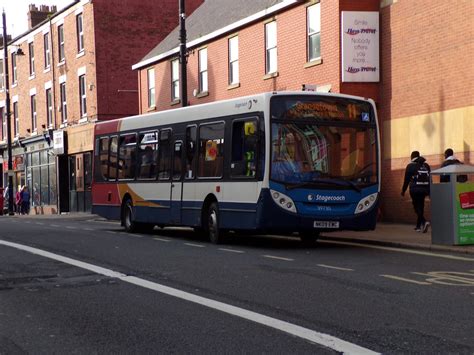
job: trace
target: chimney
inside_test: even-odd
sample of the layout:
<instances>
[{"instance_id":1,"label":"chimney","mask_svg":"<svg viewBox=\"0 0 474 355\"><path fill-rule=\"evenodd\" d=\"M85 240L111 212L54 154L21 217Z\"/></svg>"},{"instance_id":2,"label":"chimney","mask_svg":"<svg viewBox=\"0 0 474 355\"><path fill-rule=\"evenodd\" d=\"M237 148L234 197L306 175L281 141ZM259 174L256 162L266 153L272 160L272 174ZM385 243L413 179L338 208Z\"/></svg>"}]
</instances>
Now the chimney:
<instances>
[{"instance_id":1,"label":"chimney","mask_svg":"<svg viewBox=\"0 0 474 355\"><path fill-rule=\"evenodd\" d=\"M29 6L28 17L28 25L30 30L40 23L47 19L48 15L55 13L57 11L56 6L51 6L51 9L49 6L45 5L40 5L40 6L39 10L35 4L30 4Z\"/></svg>"}]
</instances>

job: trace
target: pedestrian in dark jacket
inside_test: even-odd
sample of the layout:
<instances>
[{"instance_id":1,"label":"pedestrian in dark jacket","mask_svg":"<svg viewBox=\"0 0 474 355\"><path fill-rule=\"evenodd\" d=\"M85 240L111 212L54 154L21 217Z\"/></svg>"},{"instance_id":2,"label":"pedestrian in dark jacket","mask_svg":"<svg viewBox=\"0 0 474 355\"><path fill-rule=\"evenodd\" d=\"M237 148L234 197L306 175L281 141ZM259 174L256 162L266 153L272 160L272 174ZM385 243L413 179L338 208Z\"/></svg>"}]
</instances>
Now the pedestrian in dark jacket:
<instances>
[{"instance_id":1,"label":"pedestrian in dark jacket","mask_svg":"<svg viewBox=\"0 0 474 355\"><path fill-rule=\"evenodd\" d=\"M430 190L429 180L430 166L426 163L426 159L420 155L419 151L413 151L411 154L411 162L406 166L404 180L401 193L403 197L409 186L409 190L415 212L417 216L417 221L415 231L425 233L429 230L430 223L424 219L424 205L426 196L429 196Z\"/></svg>"},{"instance_id":2,"label":"pedestrian in dark jacket","mask_svg":"<svg viewBox=\"0 0 474 355\"><path fill-rule=\"evenodd\" d=\"M447 149L446 149L444 153L445 159L442 164L441 168L451 165L463 164L463 163L454 157L454 154L453 149L449 148ZM444 174L440 176L440 182L450 182L450 176L446 174ZM467 180L467 175L458 175L457 178L457 182L466 182Z\"/></svg>"}]
</instances>

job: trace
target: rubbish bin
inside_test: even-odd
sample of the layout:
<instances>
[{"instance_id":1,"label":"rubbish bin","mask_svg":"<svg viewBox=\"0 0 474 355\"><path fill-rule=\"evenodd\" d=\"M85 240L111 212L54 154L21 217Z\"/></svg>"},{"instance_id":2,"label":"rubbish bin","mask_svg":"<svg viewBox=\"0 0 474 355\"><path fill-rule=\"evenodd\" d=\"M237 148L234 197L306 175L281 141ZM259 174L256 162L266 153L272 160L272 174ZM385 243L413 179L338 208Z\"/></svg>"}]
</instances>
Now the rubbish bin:
<instances>
[{"instance_id":1,"label":"rubbish bin","mask_svg":"<svg viewBox=\"0 0 474 355\"><path fill-rule=\"evenodd\" d=\"M430 186L432 221L431 220L432 229L432 244L457 245L465 245L474 244L474 166L466 165L450 165L431 172ZM449 176L449 182L440 182L440 176ZM458 182L466 179L459 179L460 174L467 176L467 181L463 182Z\"/></svg>"}]
</instances>

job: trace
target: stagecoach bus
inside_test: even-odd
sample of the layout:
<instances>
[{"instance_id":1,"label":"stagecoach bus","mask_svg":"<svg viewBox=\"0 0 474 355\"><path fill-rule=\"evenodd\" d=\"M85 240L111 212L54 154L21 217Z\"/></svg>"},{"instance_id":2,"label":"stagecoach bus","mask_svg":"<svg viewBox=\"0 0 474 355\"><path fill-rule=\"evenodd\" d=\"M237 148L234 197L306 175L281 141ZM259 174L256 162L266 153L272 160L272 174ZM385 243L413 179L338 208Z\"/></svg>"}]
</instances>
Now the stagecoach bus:
<instances>
[{"instance_id":1,"label":"stagecoach bus","mask_svg":"<svg viewBox=\"0 0 474 355\"><path fill-rule=\"evenodd\" d=\"M373 100L340 94L303 92L274 92L130 117L98 123L95 128L94 173L92 190L93 212L106 218L120 220L126 231L131 232L150 230L156 226L189 226L206 233L213 243L220 242L224 231L250 231L261 233L298 234L303 241L315 241L321 231L356 230L371 230L375 229L380 186L380 157L379 134L376 110Z\"/></svg>"}]
</instances>

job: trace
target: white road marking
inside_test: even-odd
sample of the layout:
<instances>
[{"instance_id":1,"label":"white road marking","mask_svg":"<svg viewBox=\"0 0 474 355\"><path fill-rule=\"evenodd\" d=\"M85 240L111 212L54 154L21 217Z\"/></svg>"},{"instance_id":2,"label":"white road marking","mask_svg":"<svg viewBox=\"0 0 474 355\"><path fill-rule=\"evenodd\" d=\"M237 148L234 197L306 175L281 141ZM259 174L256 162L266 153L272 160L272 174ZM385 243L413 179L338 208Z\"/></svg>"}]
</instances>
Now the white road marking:
<instances>
[{"instance_id":1,"label":"white road marking","mask_svg":"<svg viewBox=\"0 0 474 355\"><path fill-rule=\"evenodd\" d=\"M118 232L112 231L106 231L106 233L117 234L118 234Z\"/></svg>"},{"instance_id":2,"label":"white road marking","mask_svg":"<svg viewBox=\"0 0 474 355\"><path fill-rule=\"evenodd\" d=\"M128 236L136 238L143 238L144 236L136 234L127 233L123 233L121 234L126 234Z\"/></svg>"},{"instance_id":3,"label":"white road marking","mask_svg":"<svg viewBox=\"0 0 474 355\"><path fill-rule=\"evenodd\" d=\"M281 257L270 255L262 255L263 257L268 258L281 260L288 261L294 261L294 259Z\"/></svg>"},{"instance_id":4,"label":"white road marking","mask_svg":"<svg viewBox=\"0 0 474 355\"><path fill-rule=\"evenodd\" d=\"M88 228L82 228L82 230L87 231L94 231L94 229Z\"/></svg>"},{"instance_id":5,"label":"white road marking","mask_svg":"<svg viewBox=\"0 0 474 355\"><path fill-rule=\"evenodd\" d=\"M239 253L244 253L244 251L237 250L233 249L219 248L217 249L219 250L228 252Z\"/></svg>"},{"instance_id":6,"label":"white road marking","mask_svg":"<svg viewBox=\"0 0 474 355\"><path fill-rule=\"evenodd\" d=\"M204 248L204 245L189 243L183 243L186 245L194 247Z\"/></svg>"},{"instance_id":7,"label":"white road marking","mask_svg":"<svg viewBox=\"0 0 474 355\"><path fill-rule=\"evenodd\" d=\"M380 276L396 280L406 282L412 283L420 285L431 285L431 283L418 281L409 279L396 276L392 275L380 275Z\"/></svg>"},{"instance_id":8,"label":"white road marking","mask_svg":"<svg viewBox=\"0 0 474 355\"><path fill-rule=\"evenodd\" d=\"M44 223L40 222L35 222L35 224L40 225L44 225Z\"/></svg>"},{"instance_id":9,"label":"white road marking","mask_svg":"<svg viewBox=\"0 0 474 355\"><path fill-rule=\"evenodd\" d=\"M339 270L346 271L355 271L352 269L339 267L333 266L322 264L318 264L316 265L324 268L326 268Z\"/></svg>"},{"instance_id":10,"label":"white road marking","mask_svg":"<svg viewBox=\"0 0 474 355\"><path fill-rule=\"evenodd\" d=\"M116 278L128 283L162 293L174 297L191 302L248 320L278 330L343 353L358 354L379 354L366 348L348 342L330 335L322 333L284 321L238 307L210 299L199 296L163 285L132 276L128 276L118 272L87 263L35 248L15 243L0 240L0 245L4 245L55 260L100 274L106 276Z\"/></svg>"},{"instance_id":11,"label":"white road marking","mask_svg":"<svg viewBox=\"0 0 474 355\"><path fill-rule=\"evenodd\" d=\"M428 256L443 258L462 261L467 261L474 262L474 258L464 257L449 255L435 253L422 251L418 250L402 249L400 248L379 246L367 244L337 241L321 240L317 242L321 242L335 244L348 245L374 249L384 250L398 252Z\"/></svg>"},{"instance_id":12,"label":"white road marking","mask_svg":"<svg viewBox=\"0 0 474 355\"><path fill-rule=\"evenodd\" d=\"M160 238L153 238L154 240L164 242L170 242L171 240Z\"/></svg>"},{"instance_id":13,"label":"white road marking","mask_svg":"<svg viewBox=\"0 0 474 355\"><path fill-rule=\"evenodd\" d=\"M66 226L67 229L75 230L78 228L76 227L70 226Z\"/></svg>"},{"instance_id":14,"label":"white road marking","mask_svg":"<svg viewBox=\"0 0 474 355\"><path fill-rule=\"evenodd\" d=\"M60 227L60 225L54 224L49 225L52 227Z\"/></svg>"}]
</instances>

